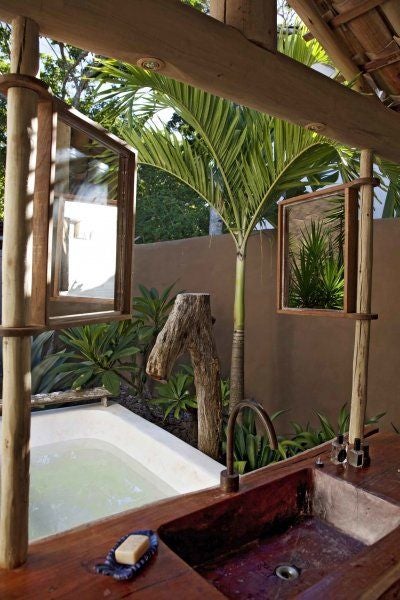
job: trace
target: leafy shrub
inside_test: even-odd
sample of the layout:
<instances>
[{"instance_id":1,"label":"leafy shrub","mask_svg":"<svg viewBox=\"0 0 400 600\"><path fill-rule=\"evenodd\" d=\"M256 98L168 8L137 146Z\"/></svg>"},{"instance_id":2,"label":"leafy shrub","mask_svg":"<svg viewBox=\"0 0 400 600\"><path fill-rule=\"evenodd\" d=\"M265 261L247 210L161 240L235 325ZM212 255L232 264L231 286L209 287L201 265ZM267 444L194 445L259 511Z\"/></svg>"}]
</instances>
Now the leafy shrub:
<instances>
[{"instance_id":1,"label":"leafy shrub","mask_svg":"<svg viewBox=\"0 0 400 600\"><path fill-rule=\"evenodd\" d=\"M257 431L254 411L249 408L245 408L242 412L242 423L235 423L234 444L234 466L236 471L241 474L255 470L291 456L301 450L300 444L292 440L286 440L278 437L278 449L274 450L270 448L268 436L258 434ZM286 412L284 409L271 415L271 421L275 421L279 416ZM226 436L222 446L224 455L226 452Z\"/></svg>"},{"instance_id":2,"label":"leafy shrub","mask_svg":"<svg viewBox=\"0 0 400 600\"><path fill-rule=\"evenodd\" d=\"M225 408L229 407L230 393L230 382L229 378L225 379L220 379L221 399L222 403L222 407ZM194 381L194 377L193 366L190 364L181 364L180 367L181 371L190 375L191 378L189 386L193 386Z\"/></svg>"},{"instance_id":3,"label":"leafy shrub","mask_svg":"<svg viewBox=\"0 0 400 600\"><path fill-rule=\"evenodd\" d=\"M60 339L65 345L67 350L60 353L65 360L64 364L58 365L52 369L52 373L64 376L58 381L60 385L71 385L72 389L78 389L84 387L93 387L100 384L110 391L111 395L118 395L121 380L132 386L132 376L138 371L134 361L134 356L139 352L139 348L135 347L136 333L133 328L126 328L125 322L114 322L107 324L97 324L67 329L62 332ZM131 378L126 377L130 372Z\"/></svg>"},{"instance_id":4,"label":"leafy shrub","mask_svg":"<svg viewBox=\"0 0 400 600\"><path fill-rule=\"evenodd\" d=\"M50 354L44 358L38 372L45 376L45 381L52 382L52 389L65 389L69 387L73 389L103 385L114 395L118 395L121 382L125 383L136 393L141 392L146 379L145 368L146 362L157 335L164 325L175 299L171 294L172 285L160 294L154 288L148 289L144 286L140 286L141 295L133 299L134 316L131 320L115 323L89 325L62 330L59 338L65 345L64 349L54 354ZM51 332L44 332L43 336Z\"/></svg>"},{"instance_id":5,"label":"leafy shrub","mask_svg":"<svg viewBox=\"0 0 400 600\"><path fill-rule=\"evenodd\" d=\"M323 221L311 221L309 226L305 225L302 229L299 248L291 248L290 255L289 306L293 308L305 307L310 308L342 309L344 293L344 268L342 255L337 246L332 240L331 232L327 228Z\"/></svg>"},{"instance_id":6,"label":"leafy shrub","mask_svg":"<svg viewBox=\"0 0 400 600\"><path fill-rule=\"evenodd\" d=\"M148 377L146 373L146 366L148 358L156 340L157 336L164 326L175 301L176 294L170 295L175 283L165 289L161 294L154 288L149 288L139 284L140 296L133 297L133 318L129 326L136 330L137 340L137 344L140 349L140 358L137 362L138 369L135 384L136 391L140 393L148 381Z\"/></svg>"},{"instance_id":7,"label":"leafy shrub","mask_svg":"<svg viewBox=\"0 0 400 600\"><path fill-rule=\"evenodd\" d=\"M168 382L156 386L156 391L157 397L152 399L151 402L161 406L164 412L164 419L166 419L171 412L175 419L180 419L182 411L186 411L190 408L197 409L197 403L196 396L189 390L193 389L193 377L187 373L180 372L170 376Z\"/></svg>"},{"instance_id":8,"label":"leafy shrub","mask_svg":"<svg viewBox=\"0 0 400 600\"><path fill-rule=\"evenodd\" d=\"M236 423L235 428L234 451L234 468L240 475L285 459L333 439L337 433L345 433L348 429L350 416L346 403L340 410L336 429L323 414L313 411L318 417L320 428L312 428L309 423L304 427L297 423L292 422L294 436L288 440L278 436L278 449L275 451L270 448L267 435L258 435L255 423L255 413L250 409L243 409L242 414L242 423ZM381 413L365 421L368 424L377 423L386 413ZM273 422L286 411L282 410L270 416ZM226 453L226 439L223 443L223 452Z\"/></svg>"},{"instance_id":9,"label":"leafy shrub","mask_svg":"<svg viewBox=\"0 0 400 600\"><path fill-rule=\"evenodd\" d=\"M32 394L47 393L57 389L62 376L60 374L55 376L53 370L56 367L64 363L66 359L64 352L46 355L46 347L54 338L54 331L44 331L33 338L31 349L31 390Z\"/></svg>"},{"instance_id":10,"label":"leafy shrub","mask_svg":"<svg viewBox=\"0 0 400 600\"><path fill-rule=\"evenodd\" d=\"M346 402L341 408L338 416L336 428L325 416L314 409L314 413L317 417L319 422L319 428L312 428L309 422L305 427L298 423L292 422L292 426L294 430L294 439L301 447L304 450L314 447L332 439L339 433L345 434L348 431L350 419L350 414ZM386 414L380 413L366 420L365 425L376 423Z\"/></svg>"}]
</instances>

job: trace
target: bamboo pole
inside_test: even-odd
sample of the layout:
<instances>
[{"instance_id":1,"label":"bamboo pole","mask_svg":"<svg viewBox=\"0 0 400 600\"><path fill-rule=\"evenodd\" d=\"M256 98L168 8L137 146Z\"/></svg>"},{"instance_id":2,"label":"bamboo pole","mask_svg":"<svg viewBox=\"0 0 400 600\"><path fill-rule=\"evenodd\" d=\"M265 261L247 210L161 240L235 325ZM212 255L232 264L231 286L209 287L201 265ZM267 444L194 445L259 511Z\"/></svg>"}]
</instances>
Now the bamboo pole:
<instances>
[{"instance_id":1,"label":"bamboo pole","mask_svg":"<svg viewBox=\"0 0 400 600\"><path fill-rule=\"evenodd\" d=\"M367 397L370 332L371 320L356 320L353 362L353 375L349 435L349 442L353 444L355 438L363 439L363 434L366 411ZM361 186L358 247L358 271L357 294L357 312L371 314L371 307L372 268L373 258L373 205L374 189L371 184ZM361 150L360 177L373 177L373 154L371 150Z\"/></svg>"},{"instance_id":2,"label":"bamboo pole","mask_svg":"<svg viewBox=\"0 0 400 600\"><path fill-rule=\"evenodd\" d=\"M33 91L21 88L9 88L7 102L7 154L6 167L3 260L3 294L2 303L3 325L7 327L22 327L29 324L32 275L32 236L31 231L33 207L36 128L37 94ZM30 358L31 344L30 337L3 337L3 403L0 534L0 566L4 568L15 568L24 563L27 557L28 541L29 453L31 388ZM12 22L11 72L21 74L36 76L39 68L39 31L36 23L27 18L16 17Z\"/></svg>"}]
</instances>

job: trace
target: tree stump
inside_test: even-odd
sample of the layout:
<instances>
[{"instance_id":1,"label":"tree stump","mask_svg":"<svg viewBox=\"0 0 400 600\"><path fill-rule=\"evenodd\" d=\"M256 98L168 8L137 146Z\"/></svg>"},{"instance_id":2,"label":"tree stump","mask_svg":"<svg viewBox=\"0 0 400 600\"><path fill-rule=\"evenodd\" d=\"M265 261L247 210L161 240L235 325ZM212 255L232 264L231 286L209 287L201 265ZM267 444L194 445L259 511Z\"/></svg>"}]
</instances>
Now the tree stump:
<instances>
[{"instance_id":1,"label":"tree stump","mask_svg":"<svg viewBox=\"0 0 400 600\"><path fill-rule=\"evenodd\" d=\"M222 419L222 408L220 382L220 368L212 328L212 319L210 305L210 296L206 294L177 294L174 306L163 329L158 336L147 363L147 373L155 379L163 381L167 380L177 358L186 351L190 353L194 374L194 378L198 407L198 449L213 458L219 459Z\"/></svg>"}]
</instances>

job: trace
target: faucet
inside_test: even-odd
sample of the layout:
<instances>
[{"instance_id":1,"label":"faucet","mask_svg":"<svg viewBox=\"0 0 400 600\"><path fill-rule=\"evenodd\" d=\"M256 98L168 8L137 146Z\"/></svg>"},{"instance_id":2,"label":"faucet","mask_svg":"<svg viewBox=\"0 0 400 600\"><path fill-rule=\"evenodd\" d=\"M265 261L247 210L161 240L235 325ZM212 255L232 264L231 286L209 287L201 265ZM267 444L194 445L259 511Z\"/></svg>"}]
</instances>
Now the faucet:
<instances>
[{"instance_id":1,"label":"faucet","mask_svg":"<svg viewBox=\"0 0 400 600\"><path fill-rule=\"evenodd\" d=\"M239 489L239 474L234 472L234 440L235 426L238 415L241 410L246 407L252 409L260 418L268 434L270 446L275 451L278 446L277 436L271 420L267 413L260 403L253 400L243 400L236 405L229 416L227 428L227 448L226 452L227 460L227 469L223 470L220 475L220 487L222 491L227 493L232 492L237 492Z\"/></svg>"}]
</instances>

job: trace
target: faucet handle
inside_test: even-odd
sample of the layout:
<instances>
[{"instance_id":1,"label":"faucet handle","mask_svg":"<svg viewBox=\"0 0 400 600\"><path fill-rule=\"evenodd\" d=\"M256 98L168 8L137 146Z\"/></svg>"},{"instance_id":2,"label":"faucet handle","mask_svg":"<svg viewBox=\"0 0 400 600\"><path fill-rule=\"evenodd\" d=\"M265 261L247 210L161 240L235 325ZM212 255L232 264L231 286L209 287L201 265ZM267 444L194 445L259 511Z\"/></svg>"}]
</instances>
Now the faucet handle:
<instances>
[{"instance_id":1,"label":"faucet handle","mask_svg":"<svg viewBox=\"0 0 400 600\"><path fill-rule=\"evenodd\" d=\"M228 493L237 492L239 489L239 474L235 473L229 474L227 469L220 472L220 487L223 492Z\"/></svg>"}]
</instances>

